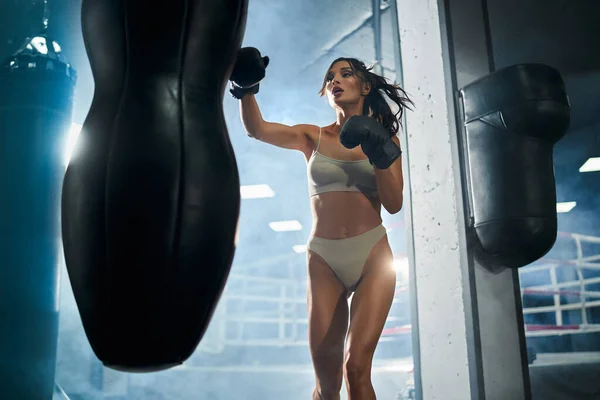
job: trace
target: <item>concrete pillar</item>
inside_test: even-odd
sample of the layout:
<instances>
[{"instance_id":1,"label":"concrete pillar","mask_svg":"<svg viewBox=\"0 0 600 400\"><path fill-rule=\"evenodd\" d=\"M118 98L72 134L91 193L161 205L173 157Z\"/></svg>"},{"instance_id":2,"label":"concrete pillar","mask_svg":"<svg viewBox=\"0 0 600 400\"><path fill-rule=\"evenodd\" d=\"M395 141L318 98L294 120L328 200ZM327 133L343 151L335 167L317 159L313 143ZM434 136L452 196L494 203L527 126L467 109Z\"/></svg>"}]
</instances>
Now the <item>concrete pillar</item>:
<instances>
[{"instance_id":1,"label":"concrete pillar","mask_svg":"<svg viewBox=\"0 0 600 400\"><path fill-rule=\"evenodd\" d=\"M416 111L408 113L406 121L405 161L408 166L409 183L405 197L412 230L413 326L418 327L413 336L415 347L415 381L419 398L430 400L437 399L506 399L517 400L530 398L524 334L517 272L512 270L490 272L475 261L469 251L469 217L465 206L467 195L461 161L461 129L458 90L466 84L489 73L493 68L493 58L484 2L474 0L432 1L397 0L402 52L404 87L416 104Z\"/></svg>"}]
</instances>

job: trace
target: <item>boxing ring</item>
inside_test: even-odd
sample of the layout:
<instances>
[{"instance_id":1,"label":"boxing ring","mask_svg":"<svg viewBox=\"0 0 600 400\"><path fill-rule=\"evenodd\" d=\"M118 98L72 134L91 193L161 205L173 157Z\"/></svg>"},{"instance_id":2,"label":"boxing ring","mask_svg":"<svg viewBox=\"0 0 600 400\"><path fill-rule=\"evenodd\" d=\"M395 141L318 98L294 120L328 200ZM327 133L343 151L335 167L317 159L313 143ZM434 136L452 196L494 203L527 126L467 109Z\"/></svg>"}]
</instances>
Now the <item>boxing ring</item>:
<instances>
[{"instance_id":1,"label":"boxing ring","mask_svg":"<svg viewBox=\"0 0 600 400\"><path fill-rule=\"evenodd\" d=\"M290 264L290 278L276 278L255 273L234 272L244 270L244 266L240 265L234 268L210 328L200 346L202 352L219 353L227 346L308 346L306 335L308 321L306 313L306 279L294 278L301 273L291 271L297 267ZM545 314L553 316L555 322L551 324L527 323L525 327L527 337L532 337L600 332L600 324L590 320L589 309L600 307L600 290L595 290L589 286L600 284L600 237L561 232L558 240L560 244L574 246L575 257L566 259L544 258L519 270L522 300L533 297L550 300L550 305L523 306L524 316L532 316ZM411 325L400 323L404 319L397 314L402 309L409 313L408 283L407 276L399 272L394 303L382 335L382 342L398 341L400 336L412 333ZM581 322L574 324L565 321L564 312L577 311ZM291 256L282 255L266 261L265 266L271 263L280 263ZM252 333L258 330L262 333L260 338ZM529 284L533 276L535 283ZM561 276L570 278L565 280Z\"/></svg>"},{"instance_id":2,"label":"boxing ring","mask_svg":"<svg viewBox=\"0 0 600 400\"><path fill-rule=\"evenodd\" d=\"M535 263L520 269L521 291L524 300L528 297L546 298L551 300L551 304L523 308L523 316L546 314L553 315L555 324L526 324L526 337L532 337L600 332L600 324L590 320L589 309L600 307L600 290L595 290L589 286L600 285L600 238L574 233L560 232L557 240L562 245L570 245L574 247L576 257L564 259L544 258ZM548 283L527 285L527 276L537 274L540 278L545 275ZM564 312L575 311L579 315L580 323L565 323ZM560 279L560 275L566 275L568 279Z\"/></svg>"},{"instance_id":3,"label":"boxing ring","mask_svg":"<svg viewBox=\"0 0 600 400\"><path fill-rule=\"evenodd\" d=\"M306 289L307 282L305 276L301 278L276 278L272 276L234 272L244 267L238 265L231 274L210 327L199 346L199 351L211 353L220 353L228 346L262 346L273 347L308 346L307 332L308 328ZM397 280L396 293L382 337L380 342L391 342L399 340L399 336L411 332L410 324L401 324L409 318L400 316L404 312L409 314L408 280ZM289 265L289 270L298 270L297 266ZM277 263L284 257L276 257Z\"/></svg>"},{"instance_id":4,"label":"boxing ring","mask_svg":"<svg viewBox=\"0 0 600 400\"><path fill-rule=\"evenodd\" d=\"M302 271L291 271L295 268L290 262L290 278L275 278L254 273L243 273L244 266L237 266L231 276L210 329L199 347L201 352L220 353L230 346L264 346L275 347L308 346L306 335L307 328L306 301L305 293L306 279L296 279L293 275L301 275ZM545 257L534 263L519 269L523 305L533 298L542 304L526 305L522 309L527 322L543 316L554 323L525 323L525 334L527 338L547 336L582 334L600 332L600 325L590 315L590 309L600 307L600 292L595 286L600 287L600 238L576 233L559 232L557 247L569 247L568 257L560 258ZM381 339L382 343L409 340L412 328L400 314L409 312L408 275L399 270L394 302ZM374 364L373 374L395 371L407 381L398 398L409 399L414 395L411 358L386 359ZM278 365L279 372L290 371L312 373L308 365ZM279 263L294 256L282 255L264 263ZM580 319L579 323L569 322L569 319ZM260 339L252 333L261 331ZM264 365L265 371L274 369ZM571 313L570 318L566 318L566 313Z\"/></svg>"},{"instance_id":5,"label":"boxing ring","mask_svg":"<svg viewBox=\"0 0 600 400\"><path fill-rule=\"evenodd\" d=\"M309 357L308 344L308 323L306 289L307 284L303 253L277 256L248 265L234 265L226 287L209 328L194 355L181 366L173 369L184 374L210 374L214 376L234 376L238 379L247 379L256 382L263 380L270 382L283 380L294 383L294 388L288 388L287 398L307 398L313 385L314 373ZM410 311L407 273L398 270L395 297L378 348L373 364L372 378L382 396L396 399L409 398L403 393L412 393L412 375L413 365L411 341ZM225 357L238 351L251 356L242 361L227 362L223 365L205 365L200 361L207 356ZM280 276L272 277L271 264L279 268ZM348 395L342 389L341 399L346 399ZM286 273L290 277L280 277ZM394 347L393 355L389 350Z\"/></svg>"}]
</instances>

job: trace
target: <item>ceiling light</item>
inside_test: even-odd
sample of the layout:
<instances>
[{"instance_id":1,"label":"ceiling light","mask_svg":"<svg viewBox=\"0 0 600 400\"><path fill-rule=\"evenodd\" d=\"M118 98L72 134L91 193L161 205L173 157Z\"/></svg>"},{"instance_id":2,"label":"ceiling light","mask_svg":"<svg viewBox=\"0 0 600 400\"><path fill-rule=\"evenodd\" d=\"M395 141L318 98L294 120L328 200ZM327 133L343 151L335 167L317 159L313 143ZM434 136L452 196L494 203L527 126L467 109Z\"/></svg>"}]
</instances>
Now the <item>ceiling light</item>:
<instances>
[{"instance_id":1,"label":"ceiling light","mask_svg":"<svg viewBox=\"0 0 600 400\"><path fill-rule=\"evenodd\" d=\"M305 245L294 245L293 248L294 252L298 253L302 253L306 252L307 246Z\"/></svg>"},{"instance_id":2,"label":"ceiling light","mask_svg":"<svg viewBox=\"0 0 600 400\"><path fill-rule=\"evenodd\" d=\"M565 213L570 211L576 206L576 202L560 202L562 203L557 203L557 213Z\"/></svg>"},{"instance_id":3,"label":"ceiling light","mask_svg":"<svg viewBox=\"0 0 600 400\"><path fill-rule=\"evenodd\" d=\"M274 197L275 193L273 191L268 185L264 184L260 184L256 185L245 185L240 187L240 190L242 199L250 199L265 198Z\"/></svg>"},{"instance_id":4,"label":"ceiling light","mask_svg":"<svg viewBox=\"0 0 600 400\"><path fill-rule=\"evenodd\" d=\"M590 158L580 167L579 172L587 172L600 171L600 157L593 157L591 158Z\"/></svg>"},{"instance_id":5,"label":"ceiling light","mask_svg":"<svg viewBox=\"0 0 600 400\"><path fill-rule=\"evenodd\" d=\"M291 221L279 221L271 222L269 223L269 227L273 230L278 232L287 231L298 231L302 229L302 226L299 221L295 220Z\"/></svg>"}]
</instances>

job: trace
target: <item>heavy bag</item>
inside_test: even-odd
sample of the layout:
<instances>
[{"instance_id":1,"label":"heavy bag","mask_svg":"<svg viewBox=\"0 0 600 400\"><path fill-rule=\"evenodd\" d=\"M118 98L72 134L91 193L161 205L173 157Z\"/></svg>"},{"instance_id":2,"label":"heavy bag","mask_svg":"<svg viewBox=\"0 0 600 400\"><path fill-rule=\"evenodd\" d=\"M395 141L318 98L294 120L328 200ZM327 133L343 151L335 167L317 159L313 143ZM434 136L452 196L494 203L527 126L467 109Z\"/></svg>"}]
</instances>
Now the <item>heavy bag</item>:
<instances>
[{"instance_id":1,"label":"heavy bag","mask_svg":"<svg viewBox=\"0 0 600 400\"><path fill-rule=\"evenodd\" d=\"M20 49L0 64L0 315L0 376L2 399L28 399L51 398L54 389L59 319L59 283L61 259L60 240L60 191L65 168L65 145L72 121L73 98L77 74L61 53L59 45L50 37L44 33L26 40Z\"/></svg>"},{"instance_id":2,"label":"heavy bag","mask_svg":"<svg viewBox=\"0 0 600 400\"><path fill-rule=\"evenodd\" d=\"M107 367L130 372L157 371L181 364L194 352L208 325L226 282L235 251L235 237L240 207L239 175L223 114L223 94L245 30L247 0L176 0L151 4L140 0L84 0L82 4L83 35L95 83L94 97L65 176L62 201L62 229L66 264L85 332L96 355Z\"/></svg>"},{"instance_id":3,"label":"heavy bag","mask_svg":"<svg viewBox=\"0 0 600 400\"><path fill-rule=\"evenodd\" d=\"M524 64L504 68L466 86L460 91L464 112L464 130L466 137L466 156L470 205L473 228L476 239L475 255L491 267L503 267L516 268L526 265L540 258L550 250L556 240L557 230L556 195L552 153L554 144L566 133L570 120L570 107L564 83L559 72L549 66L538 64Z\"/></svg>"}]
</instances>

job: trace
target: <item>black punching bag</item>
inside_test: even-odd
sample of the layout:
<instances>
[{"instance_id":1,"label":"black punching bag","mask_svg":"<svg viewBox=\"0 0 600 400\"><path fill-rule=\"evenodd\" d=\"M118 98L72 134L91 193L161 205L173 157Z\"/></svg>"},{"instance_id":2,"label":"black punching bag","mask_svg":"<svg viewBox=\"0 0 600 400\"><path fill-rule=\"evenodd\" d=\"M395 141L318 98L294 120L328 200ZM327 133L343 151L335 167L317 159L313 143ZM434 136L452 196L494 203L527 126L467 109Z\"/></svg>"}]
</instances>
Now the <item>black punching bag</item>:
<instances>
[{"instance_id":1,"label":"black punching bag","mask_svg":"<svg viewBox=\"0 0 600 400\"><path fill-rule=\"evenodd\" d=\"M96 355L107 367L130 372L157 371L181 364L194 352L208 325L226 282L235 251L235 238L240 206L239 175L224 118L222 104L224 92L245 30L247 0L174 0L155 3L139 0L82 0L83 35L95 82L95 91L91 108L74 149L64 182L62 202L62 228L66 264L85 332Z\"/></svg>"},{"instance_id":2,"label":"black punching bag","mask_svg":"<svg viewBox=\"0 0 600 400\"><path fill-rule=\"evenodd\" d=\"M75 72L62 56L59 44L44 33L27 40L17 53L3 61L0 66L0 399L51 399L53 394L58 333L59 268L62 257L60 249L60 188L65 170L65 143L71 124L73 97L76 79Z\"/></svg>"},{"instance_id":3,"label":"black punching bag","mask_svg":"<svg viewBox=\"0 0 600 400\"><path fill-rule=\"evenodd\" d=\"M558 71L550 67L539 64L526 64L507 67L470 84L461 90L464 114L467 154L467 170L470 189L470 204L474 232L477 239L476 254L484 264L493 268L500 267L517 268L528 264L540 258L550 250L556 240L557 230L556 193L553 166L553 146L567 131L570 120L570 107L564 83Z\"/></svg>"}]
</instances>

